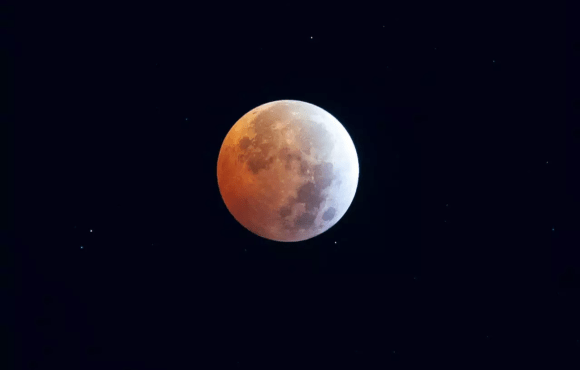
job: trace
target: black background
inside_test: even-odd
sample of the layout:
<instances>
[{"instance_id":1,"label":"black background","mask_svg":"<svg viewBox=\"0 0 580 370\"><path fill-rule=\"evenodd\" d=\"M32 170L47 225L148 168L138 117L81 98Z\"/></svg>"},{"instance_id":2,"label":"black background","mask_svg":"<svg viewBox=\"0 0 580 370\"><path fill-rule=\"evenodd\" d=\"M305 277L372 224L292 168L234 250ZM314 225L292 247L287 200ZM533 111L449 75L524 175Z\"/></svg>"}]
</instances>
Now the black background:
<instances>
[{"instance_id":1,"label":"black background","mask_svg":"<svg viewBox=\"0 0 580 370\"><path fill-rule=\"evenodd\" d=\"M16 362L29 369L123 369L299 367L344 365L351 368L454 364L474 369L500 363L516 365L522 361L573 364L580 356L580 324L578 318L579 235L578 156L578 98L571 90L577 82L579 43L570 36L571 14L565 19L564 7L550 11L530 3L519 7L496 3L376 5L300 4L239 5L202 3L196 5L111 7L85 5L39 8L24 14L28 24L21 42L15 43L19 89L16 150L17 250ZM261 104L286 98L315 104L335 116L350 133L358 153L360 174L356 196L344 218L326 233L302 243L279 243L256 237L235 221L220 198L216 174L217 156L226 133L241 116Z\"/></svg>"}]
</instances>

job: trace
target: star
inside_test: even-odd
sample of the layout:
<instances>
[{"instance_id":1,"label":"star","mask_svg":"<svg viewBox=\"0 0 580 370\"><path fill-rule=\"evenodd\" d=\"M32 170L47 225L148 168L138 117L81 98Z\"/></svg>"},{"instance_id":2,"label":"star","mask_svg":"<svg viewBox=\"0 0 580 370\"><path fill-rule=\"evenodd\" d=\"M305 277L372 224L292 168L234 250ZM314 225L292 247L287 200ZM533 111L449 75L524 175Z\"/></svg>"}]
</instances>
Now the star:
<instances>
[{"instance_id":1,"label":"star","mask_svg":"<svg viewBox=\"0 0 580 370\"><path fill-rule=\"evenodd\" d=\"M82 246L80 246L80 249L84 249L84 247Z\"/></svg>"},{"instance_id":2,"label":"star","mask_svg":"<svg viewBox=\"0 0 580 370\"><path fill-rule=\"evenodd\" d=\"M91 234L93 231L91 228L90 230Z\"/></svg>"},{"instance_id":3,"label":"star","mask_svg":"<svg viewBox=\"0 0 580 370\"><path fill-rule=\"evenodd\" d=\"M337 241L333 242L336 244L337 244Z\"/></svg>"},{"instance_id":4,"label":"star","mask_svg":"<svg viewBox=\"0 0 580 370\"><path fill-rule=\"evenodd\" d=\"M495 63L495 60L491 61L494 63Z\"/></svg>"},{"instance_id":5,"label":"star","mask_svg":"<svg viewBox=\"0 0 580 370\"><path fill-rule=\"evenodd\" d=\"M552 231L555 231L555 228L552 228Z\"/></svg>"},{"instance_id":6,"label":"star","mask_svg":"<svg viewBox=\"0 0 580 370\"><path fill-rule=\"evenodd\" d=\"M188 119L186 116L185 120L187 121Z\"/></svg>"},{"instance_id":7,"label":"star","mask_svg":"<svg viewBox=\"0 0 580 370\"><path fill-rule=\"evenodd\" d=\"M313 39L312 35L311 38L312 39Z\"/></svg>"},{"instance_id":8,"label":"star","mask_svg":"<svg viewBox=\"0 0 580 370\"><path fill-rule=\"evenodd\" d=\"M548 164L548 161L546 161L546 164Z\"/></svg>"}]
</instances>

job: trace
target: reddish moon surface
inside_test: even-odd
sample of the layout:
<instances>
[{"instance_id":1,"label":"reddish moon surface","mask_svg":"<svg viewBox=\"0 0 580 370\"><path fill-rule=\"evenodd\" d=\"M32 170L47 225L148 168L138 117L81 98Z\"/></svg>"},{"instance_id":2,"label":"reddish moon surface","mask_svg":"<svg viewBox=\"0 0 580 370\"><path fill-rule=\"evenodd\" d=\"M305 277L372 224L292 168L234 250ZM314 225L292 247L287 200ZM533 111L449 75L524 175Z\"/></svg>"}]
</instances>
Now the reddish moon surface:
<instances>
[{"instance_id":1,"label":"reddish moon surface","mask_svg":"<svg viewBox=\"0 0 580 370\"><path fill-rule=\"evenodd\" d=\"M357 154L352 139L339 121L323 109L305 102L292 100L281 100L264 104L253 109L240 118L230 130L223 142L219 155L217 167L218 186L226 207L239 223L254 234L274 241L291 242L303 241L321 234L337 223L344 215L352 202L358 185L359 169Z\"/></svg>"}]
</instances>

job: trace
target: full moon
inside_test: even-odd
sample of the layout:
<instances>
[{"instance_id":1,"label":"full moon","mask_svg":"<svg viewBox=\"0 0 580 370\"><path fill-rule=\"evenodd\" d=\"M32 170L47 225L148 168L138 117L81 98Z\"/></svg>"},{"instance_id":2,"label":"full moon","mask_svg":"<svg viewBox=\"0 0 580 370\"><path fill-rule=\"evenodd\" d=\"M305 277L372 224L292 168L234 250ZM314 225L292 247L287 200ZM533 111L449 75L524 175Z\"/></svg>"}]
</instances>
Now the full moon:
<instances>
[{"instance_id":1,"label":"full moon","mask_svg":"<svg viewBox=\"0 0 580 370\"><path fill-rule=\"evenodd\" d=\"M217 167L218 186L227 209L239 223L254 234L270 240L285 242L295 242L307 240L323 233L337 223L344 215L352 203L358 185L359 169L357 153L354 144L347 131L337 119L321 108L306 102L291 100L280 100L261 105L248 112L235 123L226 136L220 149Z\"/></svg>"}]
</instances>

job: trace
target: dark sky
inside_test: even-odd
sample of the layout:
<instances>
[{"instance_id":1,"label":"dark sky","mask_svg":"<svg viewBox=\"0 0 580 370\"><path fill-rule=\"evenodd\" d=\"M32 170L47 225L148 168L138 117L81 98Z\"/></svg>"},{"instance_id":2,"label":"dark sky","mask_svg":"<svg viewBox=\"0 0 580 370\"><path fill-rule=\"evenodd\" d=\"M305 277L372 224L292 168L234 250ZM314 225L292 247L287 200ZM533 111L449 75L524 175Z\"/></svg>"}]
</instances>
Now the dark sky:
<instances>
[{"instance_id":1,"label":"dark sky","mask_svg":"<svg viewBox=\"0 0 580 370\"><path fill-rule=\"evenodd\" d=\"M528 3L525 8L490 2L457 6L427 3L338 6L293 3L267 6L205 2L179 6L91 7L82 2L72 7L37 9L29 14L22 42L14 43L19 84L18 115L24 118L16 131L16 224L17 360L25 369L70 369L276 368L344 365L350 368L460 364L465 368L502 363L577 361L580 355L579 288L579 178L575 158L579 156L578 99L570 90L578 78L579 43L568 36L563 14ZM360 171L357 193L346 215L326 233L302 243L278 243L261 238L244 229L229 213L218 192L216 166L221 143L234 123L252 108L282 98L314 103L336 117L350 133L358 154Z\"/></svg>"}]
</instances>

